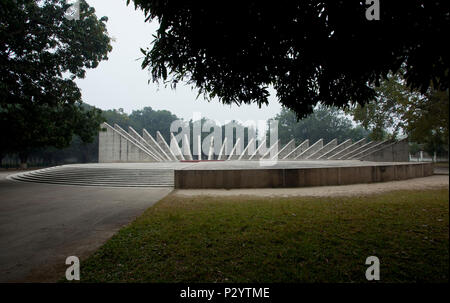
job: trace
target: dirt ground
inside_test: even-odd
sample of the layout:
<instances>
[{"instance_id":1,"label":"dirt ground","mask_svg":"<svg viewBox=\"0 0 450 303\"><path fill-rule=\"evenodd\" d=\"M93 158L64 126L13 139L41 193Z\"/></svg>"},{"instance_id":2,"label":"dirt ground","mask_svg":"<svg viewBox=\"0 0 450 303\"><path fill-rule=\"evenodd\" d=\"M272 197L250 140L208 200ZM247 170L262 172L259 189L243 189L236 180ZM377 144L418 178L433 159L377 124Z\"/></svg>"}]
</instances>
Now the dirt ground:
<instances>
[{"instance_id":1,"label":"dirt ground","mask_svg":"<svg viewBox=\"0 0 450 303\"><path fill-rule=\"evenodd\" d=\"M318 197L341 196L357 196L373 194L397 190L415 190L428 189L449 188L449 175L434 175L429 177L398 181L378 183L335 186L310 187L306 188L290 188L240 189L222 190L224 189L177 190L172 193L173 195L184 196L245 196L268 197L282 197L303 196Z\"/></svg>"}]
</instances>

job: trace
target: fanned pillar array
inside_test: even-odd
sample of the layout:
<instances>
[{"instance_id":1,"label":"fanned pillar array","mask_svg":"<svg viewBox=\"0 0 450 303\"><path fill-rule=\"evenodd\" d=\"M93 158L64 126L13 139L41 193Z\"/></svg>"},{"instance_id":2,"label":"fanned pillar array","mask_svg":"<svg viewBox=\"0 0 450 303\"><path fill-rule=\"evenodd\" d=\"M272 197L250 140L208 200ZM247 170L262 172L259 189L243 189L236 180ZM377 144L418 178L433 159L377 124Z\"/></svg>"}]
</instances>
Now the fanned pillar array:
<instances>
[{"instance_id":1,"label":"fanned pillar array","mask_svg":"<svg viewBox=\"0 0 450 303\"><path fill-rule=\"evenodd\" d=\"M207 160L235 161L276 160L294 161L329 160L354 160L388 162L409 162L408 143L407 139L399 141L390 140L380 141L369 141L362 139L353 143L351 139L340 142L336 139L326 142L322 139L312 143L307 139L297 145L294 138L283 146L279 139L271 145L263 138L260 142L252 137L245 146L239 137L233 146L229 144L227 137L221 143L219 153L215 154L215 147L216 143L212 137L209 143L209 148L205 152ZM130 126L127 132L116 123L113 127L105 122L99 135L99 162L160 162L193 161L193 157L188 136L184 135L180 143L176 139L173 133L170 134L170 144L168 144L160 132L156 131L156 140L145 128L140 134ZM197 140L198 149L202 148L199 140ZM203 160L199 156L197 160Z\"/></svg>"}]
</instances>

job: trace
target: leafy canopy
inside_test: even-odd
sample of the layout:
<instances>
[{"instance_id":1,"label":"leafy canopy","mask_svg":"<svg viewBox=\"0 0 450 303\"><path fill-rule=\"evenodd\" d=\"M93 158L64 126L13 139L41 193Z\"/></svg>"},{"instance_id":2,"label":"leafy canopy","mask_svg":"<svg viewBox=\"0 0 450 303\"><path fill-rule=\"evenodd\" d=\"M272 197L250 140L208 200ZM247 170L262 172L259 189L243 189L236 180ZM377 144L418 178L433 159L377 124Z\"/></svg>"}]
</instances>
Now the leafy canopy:
<instances>
[{"instance_id":1,"label":"leafy canopy","mask_svg":"<svg viewBox=\"0 0 450 303\"><path fill-rule=\"evenodd\" d=\"M380 1L381 12L379 21L368 21L365 15L368 5L363 1L312 0L282 1L252 1L248 0L232 1L190 0L181 1L133 0L136 8L145 12L147 22L156 19L160 25L151 48L141 49L145 56L142 67L151 69L153 81L162 80L174 86L181 81L185 81L196 87L209 99L217 97L225 104L256 103L260 106L268 103L268 87L273 86L282 105L296 112L299 118L310 114L317 103L344 107L350 102L364 104L375 97L374 86L390 72L396 72L402 65L406 65L404 76L409 87L426 91L432 81L439 90L448 89L449 44L443 42L443 37L449 37L449 1L402 0L396 1Z\"/></svg>"},{"instance_id":2,"label":"leafy canopy","mask_svg":"<svg viewBox=\"0 0 450 303\"><path fill-rule=\"evenodd\" d=\"M101 121L100 111L96 109L86 109L82 107L81 93L73 79L85 77L86 68L96 68L100 61L107 59L107 54L112 50L106 28L107 17L98 19L93 8L84 1L80 1L80 20L69 20L65 15L69 6L65 0L1 0L0 5L0 120L1 134L0 153L17 152L26 155L30 150L47 146L64 147L69 145L73 135L77 135L84 141L91 141L97 132Z\"/></svg>"},{"instance_id":3,"label":"leafy canopy","mask_svg":"<svg viewBox=\"0 0 450 303\"><path fill-rule=\"evenodd\" d=\"M406 124L405 113L410 109L410 105L416 103L419 99L423 97L419 92L411 92L398 74L389 75L387 79L382 81L379 87L375 88L377 94L377 98L363 105L365 106L358 105L347 111L352 114L355 121L361 123L364 128L370 131L370 137L372 140L397 139L399 135L404 134Z\"/></svg>"}]
</instances>

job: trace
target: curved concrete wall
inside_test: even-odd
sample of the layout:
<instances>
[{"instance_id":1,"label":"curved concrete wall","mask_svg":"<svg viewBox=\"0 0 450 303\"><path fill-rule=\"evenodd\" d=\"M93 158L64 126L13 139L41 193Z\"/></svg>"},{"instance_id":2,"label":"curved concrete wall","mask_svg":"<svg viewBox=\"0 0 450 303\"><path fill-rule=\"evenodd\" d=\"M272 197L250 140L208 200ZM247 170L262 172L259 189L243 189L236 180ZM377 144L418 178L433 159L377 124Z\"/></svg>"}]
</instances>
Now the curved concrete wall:
<instances>
[{"instance_id":1,"label":"curved concrete wall","mask_svg":"<svg viewBox=\"0 0 450 303\"><path fill-rule=\"evenodd\" d=\"M415 163L397 164L393 163L384 165L369 165L338 167L327 167L284 169L248 169L226 170L175 170L175 188L182 189L214 189L223 188L227 189L238 188L272 188L295 187L321 186L342 185L364 183L382 182L430 176L433 174L433 163Z\"/></svg>"}]
</instances>

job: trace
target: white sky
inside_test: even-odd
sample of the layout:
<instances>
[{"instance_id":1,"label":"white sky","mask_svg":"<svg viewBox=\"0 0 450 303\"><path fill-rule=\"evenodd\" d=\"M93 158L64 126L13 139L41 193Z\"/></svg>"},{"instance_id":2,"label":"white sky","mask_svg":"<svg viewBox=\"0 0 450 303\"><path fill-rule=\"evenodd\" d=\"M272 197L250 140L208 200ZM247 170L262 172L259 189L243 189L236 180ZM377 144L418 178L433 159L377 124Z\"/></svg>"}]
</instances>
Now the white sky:
<instances>
[{"instance_id":1,"label":"white sky","mask_svg":"<svg viewBox=\"0 0 450 303\"><path fill-rule=\"evenodd\" d=\"M266 120L276 115L282 109L274 95L269 98L270 104L259 109L257 105L243 105L239 107L235 105L223 105L216 99L208 103L202 96L196 99L198 93L196 89L192 90L189 86L178 85L176 90L151 82L147 84L150 77L148 71L141 69L141 63L138 59L143 56L139 49L148 47L153 39L152 35L157 30L157 24L144 23L144 14L140 11L135 11L133 1L126 7L126 0L86 0L89 4L95 8L98 17L106 16L110 19L107 24L108 33L117 41L112 43L113 50L109 55L109 60L101 62L96 69L88 70L85 79L77 80L78 85L82 91L84 102L105 110L122 108L128 113L134 110L149 106L156 110L168 110L180 117L188 120L192 118L194 112L201 112L202 116L224 123L227 120L233 119L242 121L253 120Z\"/></svg>"}]
</instances>

